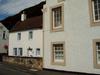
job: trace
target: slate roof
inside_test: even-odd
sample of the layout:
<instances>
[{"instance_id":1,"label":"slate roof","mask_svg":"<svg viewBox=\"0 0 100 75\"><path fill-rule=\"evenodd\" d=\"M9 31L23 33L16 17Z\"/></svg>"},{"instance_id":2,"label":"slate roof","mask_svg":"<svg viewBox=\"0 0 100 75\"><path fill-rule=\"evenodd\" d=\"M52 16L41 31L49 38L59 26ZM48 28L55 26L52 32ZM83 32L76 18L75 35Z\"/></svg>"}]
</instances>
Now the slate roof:
<instances>
[{"instance_id":1,"label":"slate roof","mask_svg":"<svg viewBox=\"0 0 100 75\"><path fill-rule=\"evenodd\" d=\"M19 21L21 17L21 13L24 11L26 15L27 13L27 18L29 18L42 15L43 14L41 10L42 8L43 10L43 5L47 2L44 1L36 5L29 8L27 8L23 10L17 14L13 16L11 16L1 21L0 22L4 24L7 29L10 30L14 27L16 27L14 25Z\"/></svg>"},{"instance_id":2,"label":"slate roof","mask_svg":"<svg viewBox=\"0 0 100 75\"><path fill-rule=\"evenodd\" d=\"M34 29L42 29L42 16L36 16L31 18L24 20L26 21L18 21L15 25L10 31L11 32L25 31L27 30Z\"/></svg>"}]
</instances>

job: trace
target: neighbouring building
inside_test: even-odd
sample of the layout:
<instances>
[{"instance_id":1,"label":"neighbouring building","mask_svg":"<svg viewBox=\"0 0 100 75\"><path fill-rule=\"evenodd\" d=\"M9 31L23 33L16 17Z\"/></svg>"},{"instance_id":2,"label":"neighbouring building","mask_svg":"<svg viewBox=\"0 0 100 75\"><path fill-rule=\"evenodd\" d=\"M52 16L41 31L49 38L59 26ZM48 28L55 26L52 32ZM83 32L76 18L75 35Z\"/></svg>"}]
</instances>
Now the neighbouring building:
<instances>
[{"instance_id":1,"label":"neighbouring building","mask_svg":"<svg viewBox=\"0 0 100 75\"><path fill-rule=\"evenodd\" d=\"M26 20L25 21L22 17L22 20L18 22L12 30L10 30L9 39L9 56L15 56L30 57L42 57L43 55L43 45L42 47L43 40L42 42L43 37L42 22L42 16L35 16L37 17L30 18ZM22 16L24 15L23 13Z\"/></svg>"},{"instance_id":2,"label":"neighbouring building","mask_svg":"<svg viewBox=\"0 0 100 75\"><path fill-rule=\"evenodd\" d=\"M46 0L46 4L44 5L43 12L43 22L44 28L43 26L44 32L44 58L43 67L47 69L51 69L65 71L79 72L86 73L100 74L100 0Z\"/></svg>"},{"instance_id":3,"label":"neighbouring building","mask_svg":"<svg viewBox=\"0 0 100 75\"><path fill-rule=\"evenodd\" d=\"M2 59L3 55L7 55L8 49L9 36L9 32L7 28L1 23L0 24L0 61L2 61Z\"/></svg>"},{"instance_id":4,"label":"neighbouring building","mask_svg":"<svg viewBox=\"0 0 100 75\"><path fill-rule=\"evenodd\" d=\"M11 56L12 60L8 60L11 62L17 62L19 64L24 64L24 66L26 62L26 66L34 67L34 66L39 65L42 70L42 65L43 49L43 36L42 21L42 15L33 17L28 19L26 19L26 14L23 13L21 16L21 21L18 21L13 29L10 30L9 37L9 52L8 54L10 59ZM37 68L36 66L35 68ZM18 59L20 60L17 60ZM31 66L30 65L31 63Z\"/></svg>"},{"instance_id":5,"label":"neighbouring building","mask_svg":"<svg viewBox=\"0 0 100 75\"><path fill-rule=\"evenodd\" d=\"M1 22L6 25L5 26L10 30L9 33L9 44L8 57L4 57L4 62L7 62L17 64L23 65L27 67L34 68L40 70L42 69L43 65L43 27L42 29L43 25L43 16L42 18L43 13L42 12L43 6L45 3L45 1L43 1L36 5L29 8L23 10L17 14L13 16L9 17Z\"/></svg>"}]
</instances>

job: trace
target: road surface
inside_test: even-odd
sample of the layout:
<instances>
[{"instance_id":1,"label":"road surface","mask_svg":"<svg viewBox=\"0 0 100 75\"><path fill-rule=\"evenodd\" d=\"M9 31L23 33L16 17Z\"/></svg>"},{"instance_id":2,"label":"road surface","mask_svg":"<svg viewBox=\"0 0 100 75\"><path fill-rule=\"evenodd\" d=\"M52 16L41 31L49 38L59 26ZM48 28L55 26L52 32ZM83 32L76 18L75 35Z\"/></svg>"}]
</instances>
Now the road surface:
<instances>
[{"instance_id":1,"label":"road surface","mask_svg":"<svg viewBox=\"0 0 100 75\"><path fill-rule=\"evenodd\" d=\"M20 69L15 69L11 67L4 64L0 63L0 75L34 75L36 74L31 74L24 70L24 71Z\"/></svg>"}]
</instances>

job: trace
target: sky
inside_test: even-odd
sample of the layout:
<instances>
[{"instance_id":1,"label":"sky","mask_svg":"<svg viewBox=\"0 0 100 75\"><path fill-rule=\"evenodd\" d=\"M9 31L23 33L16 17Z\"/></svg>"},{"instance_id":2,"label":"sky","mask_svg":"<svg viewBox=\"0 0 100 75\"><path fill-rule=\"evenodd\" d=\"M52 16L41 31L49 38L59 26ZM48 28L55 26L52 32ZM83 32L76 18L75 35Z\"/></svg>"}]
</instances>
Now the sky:
<instances>
[{"instance_id":1,"label":"sky","mask_svg":"<svg viewBox=\"0 0 100 75\"><path fill-rule=\"evenodd\" d=\"M0 0L0 20L2 20L8 17L9 16L15 15L16 14L22 10L29 7L33 6L41 2L41 1L45 1L43 0Z\"/></svg>"}]
</instances>

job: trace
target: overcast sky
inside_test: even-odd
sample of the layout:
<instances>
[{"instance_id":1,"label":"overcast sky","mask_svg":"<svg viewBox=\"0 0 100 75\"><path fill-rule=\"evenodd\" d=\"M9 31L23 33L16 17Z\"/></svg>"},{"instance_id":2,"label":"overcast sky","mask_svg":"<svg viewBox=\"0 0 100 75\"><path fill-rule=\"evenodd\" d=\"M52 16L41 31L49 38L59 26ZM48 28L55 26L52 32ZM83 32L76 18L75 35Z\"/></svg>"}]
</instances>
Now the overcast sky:
<instances>
[{"instance_id":1,"label":"overcast sky","mask_svg":"<svg viewBox=\"0 0 100 75\"><path fill-rule=\"evenodd\" d=\"M0 0L0 20L2 20L7 17L15 14L26 8L33 6L41 2L41 1L45 1L43 0Z\"/></svg>"}]
</instances>

